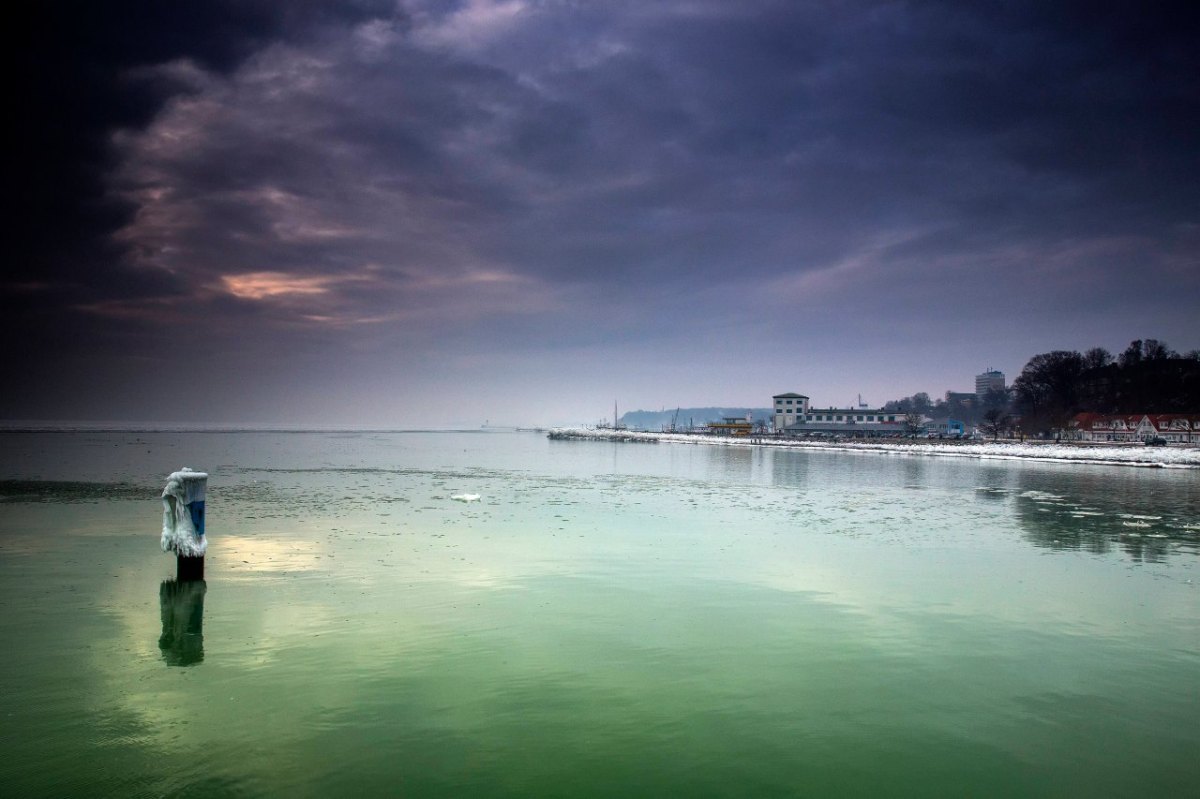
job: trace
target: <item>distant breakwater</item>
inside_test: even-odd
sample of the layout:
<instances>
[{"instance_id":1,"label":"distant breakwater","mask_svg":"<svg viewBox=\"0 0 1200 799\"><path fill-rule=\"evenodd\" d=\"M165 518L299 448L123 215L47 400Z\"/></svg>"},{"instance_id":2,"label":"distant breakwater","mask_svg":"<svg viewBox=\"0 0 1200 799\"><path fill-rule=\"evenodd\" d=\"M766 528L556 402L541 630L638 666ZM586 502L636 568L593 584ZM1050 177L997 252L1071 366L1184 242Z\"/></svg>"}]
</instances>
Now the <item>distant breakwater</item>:
<instances>
[{"instance_id":1,"label":"distant breakwater","mask_svg":"<svg viewBox=\"0 0 1200 799\"><path fill-rule=\"evenodd\" d=\"M659 438L649 436L637 431L631 431L596 429L571 429L555 429L548 433L548 438L552 440L585 440L659 444Z\"/></svg>"}]
</instances>

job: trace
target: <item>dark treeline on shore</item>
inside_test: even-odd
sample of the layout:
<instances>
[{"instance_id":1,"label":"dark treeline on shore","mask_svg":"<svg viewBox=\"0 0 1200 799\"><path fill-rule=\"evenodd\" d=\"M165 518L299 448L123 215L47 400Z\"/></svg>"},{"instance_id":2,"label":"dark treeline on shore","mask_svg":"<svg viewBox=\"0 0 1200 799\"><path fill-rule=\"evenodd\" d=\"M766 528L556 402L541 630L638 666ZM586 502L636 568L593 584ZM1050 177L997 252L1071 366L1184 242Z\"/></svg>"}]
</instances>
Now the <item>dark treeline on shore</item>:
<instances>
[{"instance_id":1,"label":"dark treeline on shore","mask_svg":"<svg viewBox=\"0 0 1200 799\"><path fill-rule=\"evenodd\" d=\"M1029 433L1064 429L1075 414L1082 412L1113 414L1158 413L1191 413L1200 411L1200 350L1181 355L1159 340L1147 339L1134 341L1116 358L1104 348L1093 348L1084 353L1060 350L1037 355L1030 359L1012 386L1012 409L1020 418L1022 428Z\"/></svg>"},{"instance_id":2,"label":"dark treeline on shore","mask_svg":"<svg viewBox=\"0 0 1200 799\"><path fill-rule=\"evenodd\" d=\"M1010 404L1009 392L1001 390L993 390L986 393L981 399L972 394L957 394L947 391L947 398L934 400L925 392L919 392L911 396L887 402L883 409L909 414L918 414L935 418L947 417L973 424L982 419L984 414L993 409L1007 410Z\"/></svg>"},{"instance_id":3,"label":"dark treeline on shore","mask_svg":"<svg viewBox=\"0 0 1200 799\"><path fill-rule=\"evenodd\" d=\"M1032 356L1008 391L990 391L981 398L947 391L946 399L934 401L924 392L887 403L888 410L958 419L968 424L978 424L995 435L1017 423L1027 435L1064 430L1077 412L1112 414L1163 413L1200 413L1200 349L1183 354L1172 351L1166 343L1155 339L1135 340L1118 356L1098 347L1083 352L1060 350Z\"/></svg>"}]
</instances>

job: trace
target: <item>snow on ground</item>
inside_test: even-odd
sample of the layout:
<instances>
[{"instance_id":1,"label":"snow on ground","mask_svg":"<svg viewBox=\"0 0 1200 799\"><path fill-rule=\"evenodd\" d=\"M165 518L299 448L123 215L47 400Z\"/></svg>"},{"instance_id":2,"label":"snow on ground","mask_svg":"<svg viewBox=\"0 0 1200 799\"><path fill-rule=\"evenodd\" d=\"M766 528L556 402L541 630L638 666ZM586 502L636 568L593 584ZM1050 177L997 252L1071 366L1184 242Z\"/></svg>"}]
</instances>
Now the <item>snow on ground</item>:
<instances>
[{"instance_id":1,"label":"snow on ground","mask_svg":"<svg viewBox=\"0 0 1200 799\"><path fill-rule=\"evenodd\" d=\"M948 442L901 440L873 441L792 439L728 437L699 434L661 433L583 428L562 428L549 433L554 438L700 444L735 446L762 446L822 450L844 450L913 455L991 459L1010 459L1175 468L1200 468L1200 445L1149 447L1142 445L1113 445L1074 443L1026 442Z\"/></svg>"}]
</instances>

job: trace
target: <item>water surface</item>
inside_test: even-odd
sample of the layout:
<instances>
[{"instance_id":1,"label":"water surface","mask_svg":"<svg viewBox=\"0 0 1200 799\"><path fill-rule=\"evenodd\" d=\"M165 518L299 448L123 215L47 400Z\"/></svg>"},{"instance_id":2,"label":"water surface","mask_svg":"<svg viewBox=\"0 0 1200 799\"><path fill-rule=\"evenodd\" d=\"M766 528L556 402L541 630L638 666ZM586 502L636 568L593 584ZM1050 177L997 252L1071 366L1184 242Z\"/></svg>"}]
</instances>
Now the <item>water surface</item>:
<instances>
[{"instance_id":1,"label":"water surface","mask_svg":"<svg viewBox=\"0 0 1200 799\"><path fill-rule=\"evenodd\" d=\"M1200 472L701 446L554 442L532 433L139 433L81 432L0 434L0 625L3 737L0 782L8 795L195 796L305 795L615 795L1191 795L1200 777L1200 592ZM157 551L162 477L184 465L209 471L209 554L204 584L176 584L173 559ZM453 502L458 493L480 493L480 502Z\"/></svg>"}]
</instances>

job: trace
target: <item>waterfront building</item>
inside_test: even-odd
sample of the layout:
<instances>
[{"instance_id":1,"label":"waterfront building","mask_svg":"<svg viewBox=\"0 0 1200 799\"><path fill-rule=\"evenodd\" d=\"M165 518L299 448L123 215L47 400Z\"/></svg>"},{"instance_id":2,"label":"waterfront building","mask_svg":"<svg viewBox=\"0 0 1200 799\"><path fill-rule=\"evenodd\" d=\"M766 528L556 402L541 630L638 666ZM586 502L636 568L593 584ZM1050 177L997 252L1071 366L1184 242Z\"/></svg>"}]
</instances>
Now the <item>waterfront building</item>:
<instances>
[{"instance_id":1,"label":"waterfront building","mask_svg":"<svg viewBox=\"0 0 1200 799\"><path fill-rule=\"evenodd\" d=\"M773 396L773 423L776 431L781 431L790 425L794 424L803 419L808 412L809 406L809 397L795 393L785 393Z\"/></svg>"},{"instance_id":2,"label":"waterfront building","mask_svg":"<svg viewBox=\"0 0 1200 799\"><path fill-rule=\"evenodd\" d=\"M926 431L928 435L944 438L961 438L965 436L966 432L965 425L963 421L947 417L937 418L927 420L926 425Z\"/></svg>"},{"instance_id":3,"label":"waterfront building","mask_svg":"<svg viewBox=\"0 0 1200 799\"><path fill-rule=\"evenodd\" d=\"M810 406L808 397L795 393L785 393L773 397L775 431L784 435L831 434L846 436L902 435L905 431L906 414L897 411L862 407L852 408L815 408Z\"/></svg>"},{"instance_id":4,"label":"waterfront building","mask_svg":"<svg viewBox=\"0 0 1200 799\"><path fill-rule=\"evenodd\" d=\"M995 370L990 369L976 376L975 381L975 395L981 401L987 393L992 390L1005 391L1005 373Z\"/></svg>"},{"instance_id":5,"label":"waterfront building","mask_svg":"<svg viewBox=\"0 0 1200 799\"><path fill-rule=\"evenodd\" d=\"M970 392L955 392L949 390L945 392L944 399L948 406L958 404L969 409L975 406L980 397L978 394Z\"/></svg>"},{"instance_id":6,"label":"waterfront building","mask_svg":"<svg viewBox=\"0 0 1200 799\"><path fill-rule=\"evenodd\" d=\"M1086 412L1078 414L1070 420L1068 436L1076 440L1089 441L1133 442L1159 438L1175 443L1200 442L1200 413L1132 414L1103 414Z\"/></svg>"},{"instance_id":7,"label":"waterfront building","mask_svg":"<svg viewBox=\"0 0 1200 799\"><path fill-rule=\"evenodd\" d=\"M722 418L722 422L711 422L707 424L707 430L711 433L723 435L746 436L750 435L753 430L753 421L749 416L745 417L731 417L727 416Z\"/></svg>"}]
</instances>

